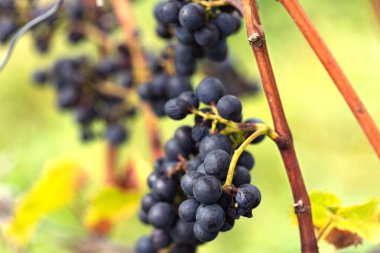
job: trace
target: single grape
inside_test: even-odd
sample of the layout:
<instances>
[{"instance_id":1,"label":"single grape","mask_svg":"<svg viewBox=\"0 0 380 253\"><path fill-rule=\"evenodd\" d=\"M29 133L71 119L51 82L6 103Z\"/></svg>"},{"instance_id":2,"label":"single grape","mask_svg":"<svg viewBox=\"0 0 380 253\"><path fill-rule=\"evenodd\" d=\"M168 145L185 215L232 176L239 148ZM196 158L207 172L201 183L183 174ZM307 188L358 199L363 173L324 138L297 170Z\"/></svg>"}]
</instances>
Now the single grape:
<instances>
[{"instance_id":1,"label":"single grape","mask_svg":"<svg viewBox=\"0 0 380 253\"><path fill-rule=\"evenodd\" d=\"M229 154L223 150L218 149L212 151L208 153L204 160L204 164L206 173L213 176L217 177L218 179L222 179L226 177L227 175L228 170L231 158Z\"/></svg>"},{"instance_id":2,"label":"single grape","mask_svg":"<svg viewBox=\"0 0 380 253\"><path fill-rule=\"evenodd\" d=\"M152 233L152 237L151 239L153 244L156 249L162 249L167 247L171 244L172 240L171 236L170 235L166 230L158 229L154 229Z\"/></svg>"},{"instance_id":3,"label":"single grape","mask_svg":"<svg viewBox=\"0 0 380 253\"><path fill-rule=\"evenodd\" d=\"M242 109L242 105L240 101L236 96L230 95L225 95L218 100L217 105L217 109L220 116L228 120L231 120L236 121L241 120Z\"/></svg>"},{"instance_id":4,"label":"single grape","mask_svg":"<svg viewBox=\"0 0 380 253\"><path fill-rule=\"evenodd\" d=\"M111 144L115 145L119 145L127 139L128 134L126 128L118 124L112 124L107 127L106 134L105 134L107 139L109 140Z\"/></svg>"},{"instance_id":5,"label":"single grape","mask_svg":"<svg viewBox=\"0 0 380 253\"><path fill-rule=\"evenodd\" d=\"M156 204L159 200L154 194L150 193L149 193L143 197L141 201L141 206L143 211L148 212L152 206Z\"/></svg>"},{"instance_id":6,"label":"single grape","mask_svg":"<svg viewBox=\"0 0 380 253\"><path fill-rule=\"evenodd\" d=\"M181 203L178 209L178 213L180 218L184 221L189 222L195 222L197 208L198 208L200 204L197 200L193 199L188 199Z\"/></svg>"},{"instance_id":7,"label":"single grape","mask_svg":"<svg viewBox=\"0 0 380 253\"><path fill-rule=\"evenodd\" d=\"M172 179L167 177L161 177L159 178L158 178L153 187L152 191L160 200L167 201L171 201L174 199L176 191L177 186L176 182Z\"/></svg>"},{"instance_id":8,"label":"single grape","mask_svg":"<svg viewBox=\"0 0 380 253\"><path fill-rule=\"evenodd\" d=\"M250 173L248 169L242 166L236 166L234 173L233 182L232 182L235 187L239 187L244 184L249 184L251 180L251 178Z\"/></svg>"},{"instance_id":9,"label":"single grape","mask_svg":"<svg viewBox=\"0 0 380 253\"><path fill-rule=\"evenodd\" d=\"M178 98L174 98L167 101L165 105L165 114L169 116L171 118L175 120L179 120L183 119L188 115L191 105L187 103L187 102L183 100Z\"/></svg>"},{"instance_id":10,"label":"single grape","mask_svg":"<svg viewBox=\"0 0 380 253\"><path fill-rule=\"evenodd\" d=\"M160 202L151 207L148 213L148 219L151 224L156 228L162 229L166 229L170 228L174 221L175 217L175 213L173 207L169 204L164 202Z\"/></svg>"},{"instance_id":11,"label":"single grape","mask_svg":"<svg viewBox=\"0 0 380 253\"><path fill-rule=\"evenodd\" d=\"M208 77L201 81L199 85L196 90L196 94L200 101L208 105L209 105L213 102L216 103L224 94L224 87L222 83L217 79L212 77Z\"/></svg>"},{"instance_id":12,"label":"single grape","mask_svg":"<svg viewBox=\"0 0 380 253\"><path fill-rule=\"evenodd\" d=\"M254 158L250 152L246 151L244 151L241 155L238 160L237 165L240 165L250 170L254 167L255 162Z\"/></svg>"},{"instance_id":13,"label":"single grape","mask_svg":"<svg viewBox=\"0 0 380 253\"><path fill-rule=\"evenodd\" d=\"M211 204L217 202L220 197L222 193L220 181L215 177L213 176L206 176L199 178L195 183L193 187L193 193L196 200L204 204Z\"/></svg>"},{"instance_id":14,"label":"single grape","mask_svg":"<svg viewBox=\"0 0 380 253\"><path fill-rule=\"evenodd\" d=\"M182 177L181 182L181 187L185 194L189 196L193 196L193 187L195 183L199 178L203 176L202 174L196 171L190 171Z\"/></svg>"},{"instance_id":15,"label":"single grape","mask_svg":"<svg viewBox=\"0 0 380 253\"><path fill-rule=\"evenodd\" d=\"M155 253L157 252L156 249L155 249L151 238L147 236L143 236L145 237L141 237L137 242L135 248L135 252L138 253Z\"/></svg>"},{"instance_id":16,"label":"single grape","mask_svg":"<svg viewBox=\"0 0 380 253\"><path fill-rule=\"evenodd\" d=\"M216 232L220 230L224 224L225 219L225 215L223 209L217 204L214 204L210 205L202 205L197 209L196 216L196 222L204 231L209 232Z\"/></svg>"},{"instance_id":17,"label":"single grape","mask_svg":"<svg viewBox=\"0 0 380 253\"><path fill-rule=\"evenodd\" d=\"M179 23L184 27L189 30L192 30L200 28L205 22L206 18L206 13L203 7L198 4L194 3L190 3L185 5L180 9L179 16Z\"/></svg>"},{"instance_id":18,"label":"single grape","mask_svg":"<svg viewBox=\"0 0 380 253\"><path fill-rule=\"evenodd\" d=\"M252 185L248 184L245 184L240 186L236 195L236 201L239 206L252 209L257 207L260 204L261 200L261 194L258 188Z\"/></svg>"},{"instance_id":19,"label":"single grape","mask_svg":"<svg viewBox=\"0 0 380 253\"><path fill-rule=\"evenodd\" d=\"M196 222L194 226L194 234L196 238L202 242L208 242L213 240L217 237L219 232L218 231L214 232L207 232L201 228L201 226Z\"/></svg>"}]
</instances>

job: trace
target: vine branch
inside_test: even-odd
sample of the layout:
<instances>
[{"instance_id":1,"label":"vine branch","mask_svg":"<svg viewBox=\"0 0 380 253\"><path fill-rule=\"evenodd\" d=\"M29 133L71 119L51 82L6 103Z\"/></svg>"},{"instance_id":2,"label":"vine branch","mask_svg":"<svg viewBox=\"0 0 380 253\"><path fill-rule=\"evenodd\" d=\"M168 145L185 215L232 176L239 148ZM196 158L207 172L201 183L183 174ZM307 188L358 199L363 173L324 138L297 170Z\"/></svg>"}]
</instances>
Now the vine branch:
<instances>
[{"instance_id":1,"label":"vine branch","mask_svg":"<svg viewBox=\"0 0 380 253\"><path fill-rule=\"evenodd\" d=\"M138 36L138 31L136 22L131 4L129 0L112 0L112 5L125 37L126 43L129 46L132 58L133 63L134 79L137 84L149 82L151 78L151 75L148 64L140 43ZM163 152L156 119L155 118L150 110L145 104L141 106L145 122L145 127L147 127L150 143L152 150L152 156L153 160L157 159L158 157L162 156Z\"/></svg>"},{"instance_id":2,"label":"vine branch","mask_svg":"<svg viewBox=\"0 0 380 253\"><path fill-rule=\"evenodd\" d=\"M313 225L312 220L310 199L309 199L295 151L292 135L286 119L271 63L265 39L265 35L261 25L257 4L255 0L242 0L243 7L248 39L257 62L258 67L266 96L271 112L276 132L280 135L281 142L277 142L287 173L293 195L294 201L296 203L295 210L297 216L299 229L301 240L301 248L303 253L314 253L318 252L318 248Z\"/></svg>"},{"instance_id":3,"label":"vine branch","mask_svg":"<svg viewBox=\"0 0 380 253\"><path fill-rule=\"evenodd\" d=\"M380 0L373 0L371 1L374 9L374 12L379 23L380 25Z\"/></svg>"},{"instance_id":4,"label":"vine branch","mask_svg":"<svg viewBox=\"0 0 380 253\"><path fill-rule=\"evenodd\" d=\"M117 179L116 175L117 161L118 151L117 147L109 143L107 143L106 150L106 165L105 176L106 184L113 185L117 185Z\"/></svg>"},{"instance_id":5,"label":"vine branch","mask_svg":"<svg viewBox=\"0 0 380 253\"><path fill-rule=\"evenodd\" d=\"M316 29L304 10L303 9L298 0L278 0L284 7L295 22L298 27L329 74L336 86L348 105L364 132L379 158L380 158L380 132L361 100L353 88L350 82L337 62L321 36Z\"/></svg>"}]
</instances>

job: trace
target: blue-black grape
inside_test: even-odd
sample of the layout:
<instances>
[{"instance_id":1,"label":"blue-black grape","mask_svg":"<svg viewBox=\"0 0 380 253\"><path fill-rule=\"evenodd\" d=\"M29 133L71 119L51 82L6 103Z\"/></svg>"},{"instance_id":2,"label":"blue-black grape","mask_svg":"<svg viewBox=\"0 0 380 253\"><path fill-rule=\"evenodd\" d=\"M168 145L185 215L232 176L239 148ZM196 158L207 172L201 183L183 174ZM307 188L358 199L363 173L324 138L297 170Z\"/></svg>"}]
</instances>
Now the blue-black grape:
<instances>
[{"instance_id":1,"label":"blue-black grape","mask_svg":"<svg viewBox=\"0 0 380 253\"><path fill-rule=\"evenodd\" d=\"M246 208L253 209L257 207L260 204L261 200L261 194L258 188L252 185L248 184L245 184L240 186L236 195L236 201L239 206Z\"/></svg>"},{"instance_id":2,"label":"blue-black grape","mask_svg":"<svg viewBox=\"0 0 380 253\"><path fill-rule=\"evenodd\" d=\"M250 170L254 167L255 163L254 157L253 156L250 152L246 151L244 151L240 156L238 160L237 165L240 165Z\"/></svg>"},{"instance_id":3,"label":"blue-black grape","mask_svg":"<svg viewBox=\"0 0 380 253\"><path fill-rule=\"evenodd\" d=\"M220 116L228 120L237 121L241 121L242 107L242 105L240 101L236 96L230 95L225 95L219 99L216 106L217 106L218 114L219 112Z\"/></svg>"},{"instance_id":4,"label":"blue-black grape","mask_svg":"<svg viewBox=\"0 0 380 253\"><path fill-rule=\"evenodd\" d=\"M158 178L154 185L152 189L152 191L160 200L169 201L173 199L175 197L176 189L177 186L175 181L172 179L165 177L162 177Z\"/></svg>"},{"instance_id":5,"label":"blue-black grape","mask_svg":"<svg viewBox=\"0 0 380 253\"><path fill-rule=\"evenodd\" d=\"M220 230L223 226L225 221L225 214L223 209L217 204L213 204L211 205L202 205L197 209L196 216L196 223L206 232L216 232Z\"/></svg>"},{"instance_id":6,"label":"blue-black grape","mask_svg":"<svg viewBox=\"0 0 380 253\"><path fill-rule=\"evenodd\" d=\"M203 7L195 3L189 3L184 6L180 9L179 16L178 16L180 24L187 29L192 30L200 28L205 22L206 20L206 13Z\"/></svg>"},{"instance_id":7,"label":"blue-black grape","mask_svg":"<svg viewBox=\"0 0 380 253\"><path fill-rule=\"evenodd\" d=\"M205 170L208 175L212 175L218 178L218 179L222 179L226 177L231 159L230 155L226 152L223 150L218 149L212 151L207 154L204 160L204 164Z\"/></svg>"},{"instance_id":8,"label":"blue-black grape","mask_svg":"<svg viewBox=\"0 0 380 253\"><path fill-rule=\"evenodd\" d=\"M151 193L149 193L143 197L141 201L141 206L143 211L144 210L145 212L149 212L150 208L154 205L159 201L159 198L155 197L157 196Z\"/></svg>"},{"instance_id":9,"label":"blue-black grape","mask_svg":"<svg viewBox=\"0 0 380 253\"><path fill-rule=\"evenodd\" d=\"M154 229L152 233L151 239L155 249L162 249L167 247L171 244L172 240L172 238L169 233L165 230L159 229Z\"/></svg>"},{"instance_id":10,"label":"blue-black grape","mask_svg":"<svg viewBox=\"0 0 380 253\"><path fill-rule=\"evenodd\" d=\"M199 85L196 90L196 94L200 101L208 105L212 103L217 103L217 102L224 94L224 87L222 83L217 79L216 78L208 77L201 81Z\"/></svg>"},{"instance_id":11,"label":"blue-black grape","mask_svg":"<svg viewBox=\"0 0 380 253\"><path fill-rule=\"evenodd\" d=\"M165 105L165 114L169 116L171 118L175 120L180 120L184 118L188 115L189 111L191 105L189 104L185 101L179 98L173 98L175 99L170 99Z\"/></svg>"},{"instance_id":12,"label":"blue-black grape","mask_svg":"<svg viewBox=\"0 0 380 253\"><path fill-rule=\"evenodd\" d=\"M236 166L234 173L233 181L233 185L236 187L238 187L244 184L249 184L251 180L251 178L250 173L248 169L242 166L238 165L239 166Z\"/></svg>"},{"instance_id":13,"label":"blue-black grape","mask_svg":"<svg viewBox=\"0 0 380 253\"><path fill-rule=\"evenodd\" d=\"M178 213L180 218L185 221L188 222L195 222L196 218L196 213L198 208L200 204L197 200L193 199L188 199L181 203L178 209Z\"/></svg>"},{"instance_id":14,"label":"blue-black grape","mask_svg":"<svg viewBox=\"0 0 380 253\"><path fill-rule=\"evenodd\" d=\"M157 252L154 246L151 238L147 236L143 236L145 237L141 237L137 242L135 248L135 252L138 253L155 253Z\"/></svg>"},{"instance_id":15,"label":"blue-black grape","mask_svg":"<svg viewBox=\"0 0 380 253\"><path fill-rule=\"evenodd\" d=\"M126 128L121 125L117 124L112 124L107 127L106 133L106 137L109 141L111 144L118 145L124 142L128 135Z\"/></svg>"},{"instance_id":16,"label":"blue-black grape","mask_svg":"<svg viewBox=\"0 0 380 253\"><path fill-rule=\"evenodd\" d=\"M148 213L148 219L151 224L156 228L162 229L166 229L170 228L175 220L175 215L176 215L173 207L169 204L165 202L159 202L150 208L150 209Z\"/></svg>"},{"instance_id":17,"label":"blue-black grape","mask_svg":"<svg viewBox=\"0 0 380 253\"><path fill-rule=\"evenodd\" d=\"M204 175L197 171L190 171L183 176L181 180L181 187L184 193L189 196L194 196L193 191L194 184L195 184L197 180L203 176Z\"/></svg>"},{"instance_id":18,"label":"blue-black grape","mask_svg":"<svg viewBox=\"0 0 380 253\"><path fill-rule=\"evenodd\" d=\"M211 204L217 202L220 197L222 193L221 186L222 186L220 182L216 177L210 176L203 176L197 180L193 186L193 190L194 198L198 201L204 204Z\"/></svg>"},{"instance_id":19,"label":"blue-black grape","mask_svg":"<svg viewBox=\"0 0 380 253\"><path fill-rule=\"evenodd\" d=\"M194 228L194 234L196 238L202 242L208 242L213 240L217 237L219 232L218 231L212 232L207 231L203 230L199 223L195 223Z\"/></svg>"}]
</instances>

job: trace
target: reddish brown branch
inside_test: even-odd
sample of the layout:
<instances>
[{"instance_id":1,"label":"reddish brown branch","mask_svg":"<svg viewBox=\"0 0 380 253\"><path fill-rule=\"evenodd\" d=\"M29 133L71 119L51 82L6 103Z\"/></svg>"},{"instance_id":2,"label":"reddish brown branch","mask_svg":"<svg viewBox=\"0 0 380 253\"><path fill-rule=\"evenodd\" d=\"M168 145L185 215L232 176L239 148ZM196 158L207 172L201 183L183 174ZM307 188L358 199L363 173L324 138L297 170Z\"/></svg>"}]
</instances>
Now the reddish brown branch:
<instances>
[{"instance_id":1,"label":"reddish brown branch","mask_svg":"<svg viewBox=\"0 0 380 253\"><path fill-rule=\"evenodd\" d=\"M137 83L143 83L150 79L150 74L144 53L142 49L141 44L138 38L138 29L133 11L130 0L112 0L113 9L121 26L123 32L131 53L133 63L134 67L134 78Z\"/></svg>"},{"instance_id":2,"label":"reddish brown branch","mask_svg":"<svg viewBox=\"0 0 380 253\"><path fill-rule=\"evenodd\" d=\"M142 49L140 41L138 39L138 31L136 21L133 12L132 7L129 0L112 0L113 8L118 19L124 34L126 41L126 43L129 47L132 56L134 73L135 81L137 83L144 83L149 82L151 78L151 74L148 65L147 60ZM155 159L163 155L162 144L160 138L157 121L150 110L146 105L142 104L142 109L152 151L152 158Z\"/></svg>"},{"instance_id":3,"label":"reddish brown branch","mask_svg":"<svg viewBox=\"0 0 380 253\"><path fill-rule=\"evenodd\" d=\"M379 158L380 156L380 133L375 123L353 88L351 84L332 54L323 39L318 32L297 0L278 0L284 6L299 28L329 74L354 115L368 138Z\"/></svg>"},{"instance_id":4,"label":"reddish brown branch","mask_svg":"<svg viewBox=\"0 0 380 253\"><path fill-rule=\"evenodd\" d=\"M151 154L153 161L163 156L163 152L162 145L159 132L156 118L152 111L147 104L142 103L141 106L141 110L142 108L146 127L149 135L149 139L151 150Z\"/></svg>"},{"instance_id":5,"label":"reddish brown branch","mask_svg":"<svg viewBox=\"0 0 380 253\"><path fill-rule=\"evenodd\" d=\"M272 67L265 40L265 36L261 26L260 20L257 7L255 0L242 0L245 20L247 28L247 32L251 47L256 58L264 89L269 105L276 130L280 136L281 140L278 145L287 173L293 195L298 222L301 239L302 252L307 253L313 253L318 252L318 248L312 221L311 208L309 197L305 186L293 143L292 135L285 116Z\"/></svg>"},{"instance_id":6,"label":"reddish brown branch","mask_svg":"<svg viewBox=\"0 0 380 253\"><path fill-rule=\"evenodd\" d=\"M378 20L379 25L380 23L380 0L372 0L372 2L374 9L375 14Z\"/></svg>"},{"instance_id":7,"label":"reddish brown branch","mask_svg":"<svg viewBox=\"0 0 380 253\"><path fill-rule=\"evenodd\" d=\"M117 156L118 152L117 147L116 147L111 144L107 143L106 152L106 165L105 176L106 184L113 185L117 185L117 179L116 175L117 165Z\"/></svg>"}]
</instances>

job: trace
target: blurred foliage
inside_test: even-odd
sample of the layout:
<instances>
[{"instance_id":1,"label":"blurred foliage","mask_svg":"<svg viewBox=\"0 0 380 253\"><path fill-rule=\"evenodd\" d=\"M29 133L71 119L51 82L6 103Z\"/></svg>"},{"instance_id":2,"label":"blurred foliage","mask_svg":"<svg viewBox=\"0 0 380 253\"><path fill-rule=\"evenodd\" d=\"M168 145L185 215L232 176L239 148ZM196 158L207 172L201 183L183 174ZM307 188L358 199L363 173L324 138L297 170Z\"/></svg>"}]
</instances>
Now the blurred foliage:
<instances>
[{"instance_id":1,"label":"blurred foliage","mask_svg":"<svg viewBox=\"0 0 380 253\"><path fill-rule=\"evenodd\" d=\"M135 191L128 191L126 192L120 189L113 187L109 187L98 190L99 191L91 202L88 208L85 213L84 221L86 227L92 231L102 234L107 234L117 222L121 220L128 220L128 218L135 214L139 207L142 195Z\"/></svg>"},{"instance_id":2,"label":"blurred foliage","mask_svg":"<svg viewBox=\"0 0 380 253\"><path fill-rule=\"evenodd\" d=\"M344 101L340 96L329 77L284 9L275 1L260 0L260 10L272 61L283 102L294 137L296 147L306 183L309 189L327 190L339 196L344 206L360 203L371 197L380 198L379 180L380 176L379 161ZM40 56L33 52L31 41L27 37L22 39L6 70L0 74L0 199L8 194L13 198L20 196L39 179L41 165L52 157L69 155L79 161L91 178L88 186L74 209L66 208L54 212L43 220L28 249L30 253L70 252L65 246L68 242L88 237L77 214L86 206L86 199L95 194L102 184L105 144L100 142L84 145L80 142L71 116L57 113L52 90L33 88L30 72L34 69L47 66L53 58L87 52L94 55L96 49L88 44L73 48L66 44L62 36L54 39L56 45L48 56ZM312 1L303 0L302 3L343 68L375 120L380 126L380 76L377 71L380 57L380 29L369 1L326 0ZM255 211L253 219L241 219L230 233L219 235L217 240L200 248L200 253L213 252L265 253L278 252L288 253L298 252L300 247L297 227L293 225L288 211L292 204L292 197L281 159L273 143L268 140L261 145L250 147L255 155L257 163L253 175L253 181L263 191L262 205ZM258 78L257 69L247 42L244 29L230 41L231 54L237 67L250 78ZM146 49L157 52L162 42L158 42L154 34L154 23L151 11L154 1L135 1L136 13L142 29L141 33ZM136 215L131 219L117 224L112 234L112 242L132 246L136 239L149 230L138 222ZM137 149L141 150L144 159L149 160L149 150L142 120L138 118L131 127L132 139L120 152L120 162L125 162ZM243 98L245 116L257 116L272 124L265 96L261 95ZM165 119L159 123L164 139L168 139L180 123ZM339 252L375 252L374 246L365 242L356 248L352 247ZM321 253L335 252L334 247L321 241L320 248ZM0 252L9 253L13 251L0 242Z\"/></svg>"},{"instance_id":3,"label":"blurred foliage","mask_svg":"<svg viewBox=\"0 0 380 253\"><path fill-rule=\"evenodd\" d=\"M380 244L380 201L377 199L371 199L363 204L355 205L347 207L343 207L339 198L332 193L315 191L309 193L312 206L313 222L317 232L317 236L320 240L324 239L332 243L337 248L343 248L362 243L362 238L374 244ZM341 239L332 240L332 237ZM355 238L353 240L349 238ZM294 219L296 220L295 214Z\"/></svg>"},{"instance_id":4,"label":"blurred foliage","mask_svg":"<svg viewBox=\"0 0 380 253\"><path fill-rule=\"evenodd\" d=\"M67 206L73 202L76 199L85 180L85 176L76 162L66 159L62 160L52 161L47 164L41 177L35 182L30 191L27 192L25 196L23 196L15 207L13 216L9 223L5 225L5 234L7 239L17 247L21 248L27 245L32 237L35 230L41 219L50 213L56 210Z\"/></svg>"}]
</instances>

